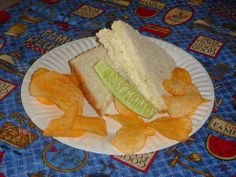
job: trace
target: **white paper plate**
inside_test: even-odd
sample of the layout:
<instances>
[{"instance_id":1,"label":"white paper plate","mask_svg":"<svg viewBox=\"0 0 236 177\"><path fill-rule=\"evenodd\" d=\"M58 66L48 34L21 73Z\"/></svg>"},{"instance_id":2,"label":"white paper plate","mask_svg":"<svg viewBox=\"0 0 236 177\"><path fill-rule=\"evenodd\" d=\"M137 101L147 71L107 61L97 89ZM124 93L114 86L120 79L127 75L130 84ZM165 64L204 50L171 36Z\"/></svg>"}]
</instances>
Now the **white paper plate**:
<instances>
[{"instance_id":1,"label":"white paper plate","mask_svg":"<svg viewBox=\"0 0 236 177\"><path fill-rule=\"evenodd\" d=\"M41 57L33 64L27 72L22 83L21 94L22 103L26 112L31 119L40 129L44 130L52 119L61 116L63 112L55 106L48 106L38 103L35 98L30 95L28 90L31 76L36 69L43 67L62 73L70 73L70 69L68 63L68 61L80 53L88 50L98 45L94 37L80 39L63 45L52 50ZM193 130L192 134L199 130L207 119L212 109L214 101L214 91L212 83L208 74L200 63L185 51L169 43L157 39L149 38L152 40L159 46L165 49L167 53L173 57L177 65L187 70L191 76L194 84L196 84L204 98L211 100L211 101L203 105L199 106L195 114L192 118L193 126ZM70 146L88 151L99 153L117 155L122 154L114 148L110 143L110 141L115 134L116 130L120 127L119 123L109 119L104 118L107 122L108 131L109 135L105 138L94 134L86 133L83 137L77 138L55 138L58 140ZM149 137L145 146L138 154L143 153L151 152L163 149L175 144L179 142L172 140L170 140L158 134L157 133L154 137ZM86 101L85 106L84 114L90 116L98 116ZM115 108L111 107L108 111L113 112Z\"/></svg>"}]
</instances>

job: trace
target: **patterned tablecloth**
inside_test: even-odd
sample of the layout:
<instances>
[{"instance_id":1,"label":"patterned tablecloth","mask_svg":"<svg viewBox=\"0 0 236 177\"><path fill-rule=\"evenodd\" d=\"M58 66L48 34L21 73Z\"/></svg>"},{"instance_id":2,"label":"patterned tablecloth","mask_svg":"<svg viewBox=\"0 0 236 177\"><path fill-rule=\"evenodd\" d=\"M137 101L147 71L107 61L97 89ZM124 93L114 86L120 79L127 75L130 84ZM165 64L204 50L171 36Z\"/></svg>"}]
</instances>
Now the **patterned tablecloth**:
<instances>
[{"instance_id":1,"label":"patterned tablecloth","mask_svg":"<svg viewBox=\"0 0 236 177\"><path fill-rule=\"evenodd\" d=\"M0 7L0 145L0 177L57 177L61 176L66 177L84 176L95 177L127 177L146 176L150 177L191 176L204 176L229 177L236 176L236 126L235 122L236 116L236 10L236 4L234 0L217 1L209 0L204 1L198 0L167 1L145 0L99 0L95 1L75 0L26 0L22 1L12 0L0 0ZM174 44L190 53L202 64L209 74L213 82L215 91L215 103L211 115L202 128L185 142L160 151L139 155L112 156L88 152L70 147L57 141L53 138L42 136L41 132L30 120L23 108L20 95L22 82L24 75L31 65L43 54L56 47L70 41L94 35L101 28L108 27L116 18L127 22L144 35L160 39Z\"/></svg>"}]
</instances>

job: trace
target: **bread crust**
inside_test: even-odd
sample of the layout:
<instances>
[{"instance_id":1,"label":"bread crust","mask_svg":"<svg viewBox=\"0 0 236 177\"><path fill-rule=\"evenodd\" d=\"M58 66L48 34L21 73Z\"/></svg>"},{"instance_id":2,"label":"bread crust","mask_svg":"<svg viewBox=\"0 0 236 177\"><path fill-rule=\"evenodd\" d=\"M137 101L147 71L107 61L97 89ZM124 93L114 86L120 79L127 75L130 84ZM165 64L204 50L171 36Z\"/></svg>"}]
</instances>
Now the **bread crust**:
<instances>
[{"instance_id":1,"label":"bread crust","mask_svg":"<svg viewBox=\"0 0 236 177\"><path fill-rule=\"evenodd\" d=\"M88 88L81 74L80 73L73 64L69 61L69 66L70 64L72 75L73 73L76 77L77 75L77 79L79 82L79 86L85 97L89 103L95 110L99 116L103 116L104 114L103 110L100 108L96 101L96 100L93 95Z\"/></svg>"}]
</instances>

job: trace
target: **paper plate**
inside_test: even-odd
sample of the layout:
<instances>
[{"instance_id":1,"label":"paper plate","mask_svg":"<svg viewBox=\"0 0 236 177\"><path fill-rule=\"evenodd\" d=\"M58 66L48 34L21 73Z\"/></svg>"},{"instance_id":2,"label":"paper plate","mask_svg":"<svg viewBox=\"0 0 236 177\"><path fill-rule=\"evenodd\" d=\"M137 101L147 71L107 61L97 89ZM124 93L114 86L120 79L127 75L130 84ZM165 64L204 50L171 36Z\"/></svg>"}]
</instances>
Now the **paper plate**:
<instances>
[{"instance_id":1,"label":"paper plate","mask_svg":"<svg viewBox=\"0 0 236 177\"><path fill-rule=\"evenodd\" d=\"M24 108L26 112L31 119L40 129L44 130L52 119L57 118L63 114L61 110L55 106L48 106L38 103L34 97L30 96L28 89L32 73L39 68L43 67L65 74L70 72L68 61L80 53L88 50L98 45L94 37L87 38L81 39L67 43L52 50L41 57L33 64L27 72L23 80L21 91L21 97ZM187 70L190 74L194 83L199 89L203 97L211 101L200 106L199 106L192 118L193 128L192 134L199 130L207 119L211 112L214 101L214 91L212 82L208 74L200 63L185 51L169 43L156 39L150 38L157 45L165 49L167 53L173 57L177 65ZM110 141L115 134L116 130L120 127L119 123L105 118L108 129L108 136L104 138L93 134L87 133L83 136L79 138L54 138L61 142L76 148L93 152L114 155L118 155L122 154L111 145ZM149 137L144 148L136 154L152 152L163 149L178 143L178 141L170 140L157 133L154 137ZM96 112L91 108L89 104L85 102L84 114L88 116L97 116ZM110 113L114 113L115 109L112 105L109 109Z\"/></svg>"}]
</instances>

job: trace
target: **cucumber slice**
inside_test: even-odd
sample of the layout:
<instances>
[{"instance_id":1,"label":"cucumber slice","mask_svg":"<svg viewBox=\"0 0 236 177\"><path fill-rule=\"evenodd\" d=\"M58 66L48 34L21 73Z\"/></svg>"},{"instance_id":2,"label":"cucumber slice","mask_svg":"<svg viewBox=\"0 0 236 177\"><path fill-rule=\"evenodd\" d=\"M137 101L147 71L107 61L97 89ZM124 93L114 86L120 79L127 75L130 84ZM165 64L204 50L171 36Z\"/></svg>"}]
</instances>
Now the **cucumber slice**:
<instances>
[{"instance_id":1,"label":"cucumber slice","mask_svg":"<svg viewBox=\"0 0 236 177\"><path fill-rule=\"evenodd\" d=\"M156 112L156 108L143 96L132 86L117 73L115 71L112 67L105 62L106 61L100 60L94 67L98 75L104 84L107 88L119 101L138 114L146 118L151 118Z\"/></svg>"}]
</instances>

